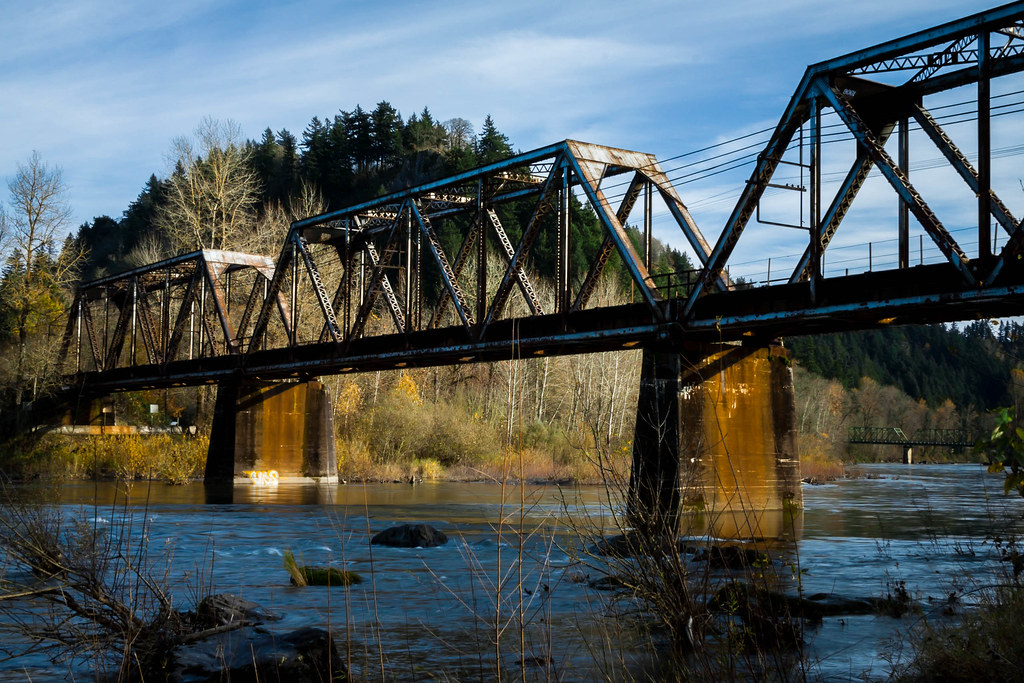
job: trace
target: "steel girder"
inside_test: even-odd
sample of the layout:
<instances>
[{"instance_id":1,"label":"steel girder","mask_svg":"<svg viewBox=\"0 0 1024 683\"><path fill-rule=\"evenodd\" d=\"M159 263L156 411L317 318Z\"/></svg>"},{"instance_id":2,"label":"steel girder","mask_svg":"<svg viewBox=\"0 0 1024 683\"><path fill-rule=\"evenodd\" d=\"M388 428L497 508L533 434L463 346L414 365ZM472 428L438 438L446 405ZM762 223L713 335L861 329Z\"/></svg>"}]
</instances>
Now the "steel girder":
<instances>
[{"instance_id":1,"label":"steel girder","mask_svg":"<svg viewBox=\"0 0 1024 683\"><path fill-rule=\"evenodd\" d=\"M729 259L785 153L798 131L807 128L813 145L810 167L811 225L807 227L808 246L789 279L790 284L809 280L812 301L820 271L820 260L871 170L876 170L890 183L903 210L913 215L968 287L984 287L997 279L1008 259L1017 255L1024 243L1018 223L992 190L990 171L990 120L988 84L992 79L1024 70L1024 3L1016 2L809 67L762 154L703 271L684 312L684 318L692 318L701 296L705 294L712 277L727 267ZM885 151L885 145L895 127L911 118L917 123L979 200L979 263L965 253L911 182L907 171ZM972 83L977 84L979 161L976 169L922 104L923 97ZM820 114L825 108L834 111L857 144L856 159L826 212L821 211ZM995 219L1011 236L998 256L990 258L989 216ZM864 74L885 74L890 82L865 80ZM900 230L901 253L906 254L906 230ZM908 267L904 256L900 267Z\"/></svg>"}]
</instances>

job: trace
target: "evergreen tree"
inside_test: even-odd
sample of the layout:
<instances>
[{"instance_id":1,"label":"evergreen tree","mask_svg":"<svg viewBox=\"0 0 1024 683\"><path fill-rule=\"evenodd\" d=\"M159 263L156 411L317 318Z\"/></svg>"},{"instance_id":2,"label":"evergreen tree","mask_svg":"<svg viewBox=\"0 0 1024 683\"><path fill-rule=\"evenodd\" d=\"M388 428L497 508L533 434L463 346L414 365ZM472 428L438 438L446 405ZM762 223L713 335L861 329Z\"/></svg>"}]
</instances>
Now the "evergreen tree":
<instances>
[{"instance_id":1,"label":"evergreen tree","mask_svg":"<svg viewBox=\"0 0 1024 683\"><path fill-rule=\"evenodd\" d=\"M353 168L358 172L367 170L374 158L375 147L373 133L373 123L370 114L357 105L351 114L347 114L346 129L350 146ZM343 111L343 118L346 115Z\"/></svg>"},{"instance_id":2,"label":"evergreen tree","mask_svg":"<svg viewBox=\"0 0 1024 683\"><path fill-rule=\"evenodd\" d=\"M400 114L386 101L381 101L371 114L374 164L379 168L387 168L395 166L399 162L402 144L402 120Z\"/></svg>"},{"instance_id":3,"label":"evergreen tree","mask_svg":"<svg viewBox=\"0 0 1024 683\"><path fill-rule=\"evenodd\" d=\"M278 201L286 207L289 201L296 193L299 187L299 165L298 144L295 136L286 129L281 129L277 134L276 142L279 149L278 162L273 174L269 180L269 189L268 194L270 199Z\"/></svg>"},{"instance_id":4,"label":"evergreen tree","mask_svg":"<svg viewBox=\"0 0 1024 683\"><path fill-rule=\"evenodd\" d=\"M512 150L509 144L508 137L498 131L491 116L487 115L477 142L476 155L480 164L488 164L512 156Z\"/></svg>"},{"instance_id":5,"label":"evergreen tree","mask_svg":"<svg viewBox=\"0 0 1024 683\"><path fill-rule=\"evenodd\" d=\"M271 195L271 180L279 163L280 149L272 130L268 127L264 131L262 139L258 142L250 142L250 163L258 176L267 198Z\"/></svg>"},{"instance_id":6,"label":"evergreen tree","mask_svg":"<svg viewBox=\"0 0 1024 683\"><path fill-rule=\"evenodd\" d=\"M326 190L330 162L332 157L331 140L331 127L322 122L319 117L314 116L303 132L301 145L303 150L300 162L301 173L306 180L316 186Z\"/></svg>"}]
</instances>

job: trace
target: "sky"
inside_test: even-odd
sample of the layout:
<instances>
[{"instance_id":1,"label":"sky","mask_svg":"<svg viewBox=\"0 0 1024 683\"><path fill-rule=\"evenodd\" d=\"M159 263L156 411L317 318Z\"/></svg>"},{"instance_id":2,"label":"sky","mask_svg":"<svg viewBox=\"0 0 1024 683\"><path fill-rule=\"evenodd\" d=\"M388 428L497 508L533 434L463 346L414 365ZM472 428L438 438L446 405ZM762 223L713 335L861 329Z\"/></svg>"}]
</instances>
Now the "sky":
<instances>
[{"instance_id":1,"label":"sky","mask_svg":"<svg viewBox=\"0 0 1024 683\"><path fill-rule=\"evenodd\" d=\"M533 149L567 138L649 152L663 160L775 124L808 65L991 7L975 0L865 0L857 3L827 0L578 2L465 2L191 0L157 3L136 0L0 1L0 177L10 178L35 149L47 163L62 168L75 226L102 214L117 218L138 195L150 174L167 175L172 138L190 134L204 116L237 121L247 138L258 139L264 129L287 129L299 137L311 119L387 100L406 117L428 106L435 119L466 118L479 130L488 113L519 151ZM717 238L742 179L717 178L703 186L681 186L680 191L710 241ZM792 251L793 236L775 232L751 243L751 254ZM672 243L679 237L661 220L658 234ZM775 209L785 212L791 198L779 197Z\"/></svg>"}]
</instances>

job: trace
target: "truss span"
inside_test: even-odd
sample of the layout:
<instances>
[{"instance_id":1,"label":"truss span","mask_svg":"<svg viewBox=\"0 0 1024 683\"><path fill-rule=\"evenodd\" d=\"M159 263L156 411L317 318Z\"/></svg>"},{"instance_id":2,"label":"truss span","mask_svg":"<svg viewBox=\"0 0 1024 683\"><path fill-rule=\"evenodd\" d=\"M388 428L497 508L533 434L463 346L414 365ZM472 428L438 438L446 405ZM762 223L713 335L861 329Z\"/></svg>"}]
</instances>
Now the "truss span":
<instances>
[{"instance_id":1,"label":"truss span","mask_svg":"<svg viewBox=\"0 0 1024 683\"><path fill-rule=\"evenodd\" d=\"M785 335L1024 314L1024 230L998 193L992 158L991 84L1024 70L1024 3L1018 2L808 67L715 243L709 243L654 155L567 140L467 172L293 223L277 258L202 250L80 286L72 306L61 351L69 382L96 392L211 382L241 376L274 378L596 351L651 345L768 339ZM806 237L806 247L784 274L762 278L729 279L737 247L760 221L760 202L768 188L790 187L777 171L792 164L801 168L810 205L807 217L794 224ZM890 232L899 254L888 266L840 272L825 269L826 257L872 171L883 179L891 195L894 218L881 226ZM950 172L974 199L972 240L962 239L912 179L908 162L911 143L936 148ZM976 154L966 152L932 112L931 97L965 87L974 101ZM695 268L693 272L653 273L650 244L654 216L666 217ZM822 115L833 115L849 141L840 162L823 146ZM627 303L609 301L602 288L612 276L633 293ZM846 174L830 198L821 174L841 162ZM913 231L936 257L914 263L910 256ZM581 225L600 238L585 245ZM1000 248L991 226L1004 233Z\"/></svg>"}]
</instances>

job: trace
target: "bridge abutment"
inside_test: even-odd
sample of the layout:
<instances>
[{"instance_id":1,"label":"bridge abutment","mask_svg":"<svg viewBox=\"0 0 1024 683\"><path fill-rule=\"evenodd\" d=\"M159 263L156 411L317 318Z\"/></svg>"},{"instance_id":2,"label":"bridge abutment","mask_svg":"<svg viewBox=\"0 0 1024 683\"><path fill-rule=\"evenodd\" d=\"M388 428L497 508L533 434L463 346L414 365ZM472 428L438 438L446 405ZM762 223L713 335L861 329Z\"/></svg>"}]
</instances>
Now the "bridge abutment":
<instances>
[{"instance_id":1,"label":"bridge abutment","mask_svg":"<svg viewBox=\"0 0 1024 683\"><path fill-rule=\"evenodd\" d=\"M331 400L326 388L317 380L296 382L260 382L252 381L221 383L218 387L204 481L215 484L228 483L240 478L260 477L280 481L313 479L325 483L335 483L337 479L337 463Z\"/></svg>"},{"instance_id":2,"label":"bridge abutment","mask_svg":"<svg viewBox=\"0 0 1024 683\"><path fill-rule=\"evenodd\" d=\"M637 417L628 507L634 527L677 530L681 525L688 533L708 533L720 537L777 538L788 534L793 514L802 507L792 374L788 352L779 346L762 347L716 344L685 352L645 349Z\"/></svg>"}]
</instances>

